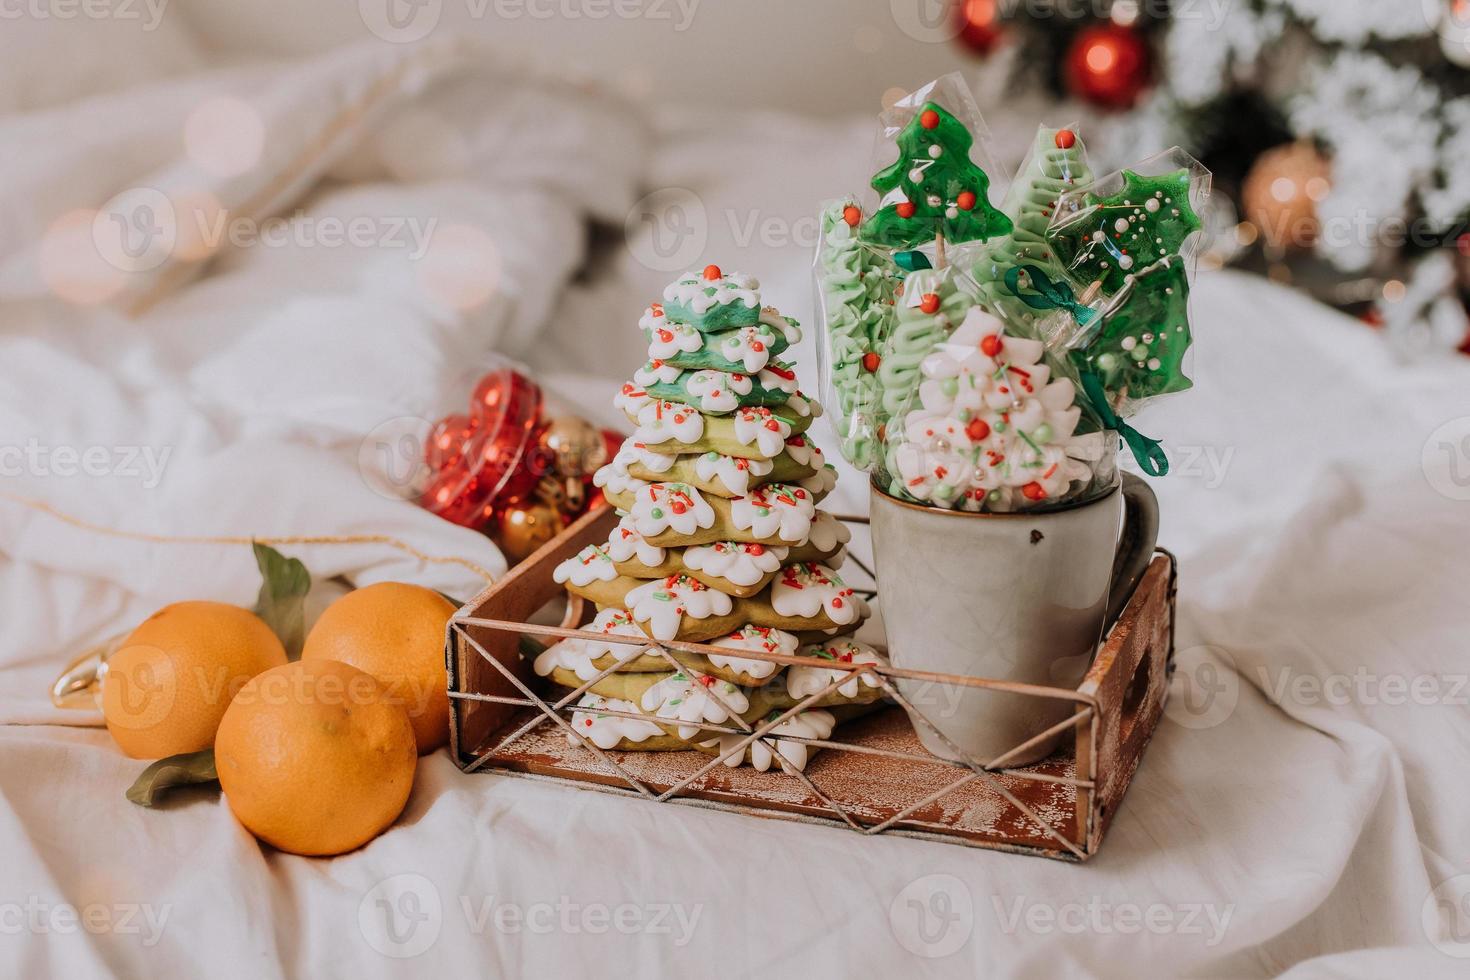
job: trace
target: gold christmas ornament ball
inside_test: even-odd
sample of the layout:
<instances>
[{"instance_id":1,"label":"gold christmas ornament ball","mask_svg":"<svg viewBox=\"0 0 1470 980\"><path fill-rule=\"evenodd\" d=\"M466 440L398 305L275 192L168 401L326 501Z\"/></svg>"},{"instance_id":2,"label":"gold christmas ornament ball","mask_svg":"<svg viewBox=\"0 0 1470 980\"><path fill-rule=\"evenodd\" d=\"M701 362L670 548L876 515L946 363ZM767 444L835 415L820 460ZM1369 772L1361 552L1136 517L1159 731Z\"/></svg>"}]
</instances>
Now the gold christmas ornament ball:
<instances>
[{"instance_id":1,"label":"gold christmas ornament ball","mask_svg":"<svg viewBox=\"0 0 1470 980\"><path fill-rule=\"evenodd\" d=\"M589 475L608 461L605 442L599 430L588 421L574 416L562 416L550 419L541 437L541 447L549 453L556 473L565 477L575 478Z\"/></svg>"},{"instance_id":2,"label":"gold christmas ornament ball","mask_svg":"<svg viewBox=\"0 0 1470 980\"><path fill-rule=\"evenodd\" d=\"M540 503L534 503L524 506L513 506L505 509L497 516L495 540L511 563L517 563L525 559L542 545L551 540L563 528L560 517L554 508Z\"/></svg>"},{"instance_id":3,"label":"gold christmas ornament ball","mask_svg":"<svg viewBox=\"0 0 1470 980\"><path fill-rule=\"evenodd\" d=\"M1331 164L1311 142L1297 142L1269 150L1258 158L1248 174L1242 193L1242 204L1246 219L1257 228L1268 246L1282 251L1308 249L1314 244L1320 232L1317 205L1331 191Z\"/></svg>"}]
</instances>

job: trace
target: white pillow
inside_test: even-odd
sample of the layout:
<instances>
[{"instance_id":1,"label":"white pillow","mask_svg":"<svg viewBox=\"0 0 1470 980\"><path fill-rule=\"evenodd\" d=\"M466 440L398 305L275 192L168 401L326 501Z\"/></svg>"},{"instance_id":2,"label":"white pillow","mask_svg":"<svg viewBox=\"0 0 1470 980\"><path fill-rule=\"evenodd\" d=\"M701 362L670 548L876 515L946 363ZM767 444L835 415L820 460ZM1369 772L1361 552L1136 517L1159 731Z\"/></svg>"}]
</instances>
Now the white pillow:
<instances>
[{"instance_id":1,"label":"white pillow","mask_svg":"<svg viewBox=\"0 0 1470 980\"><path fill-rule=\"evenodd\" d=\"M170 0L43 0L0 6L0 115L55 107L90 95L117 91L151 80L200 69L202 61L198 43Z\"/></svg>"}]
</instances>

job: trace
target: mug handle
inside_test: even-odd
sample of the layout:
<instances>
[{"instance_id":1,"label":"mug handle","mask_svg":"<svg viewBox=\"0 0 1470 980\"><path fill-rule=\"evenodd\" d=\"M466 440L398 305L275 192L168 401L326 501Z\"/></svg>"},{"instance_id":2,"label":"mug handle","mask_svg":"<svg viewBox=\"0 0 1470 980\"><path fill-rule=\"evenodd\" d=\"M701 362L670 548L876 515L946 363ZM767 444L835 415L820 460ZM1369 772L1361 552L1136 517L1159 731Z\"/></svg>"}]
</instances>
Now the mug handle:
<instances>
[{"instance_id":1,"label":"mug handle","mask_svg":"<svg viewBox=\"0 0 1470 980\"><path fill-rule=\"evenodd\" d=\"M1134 474L1124 472L1122 476L1121 491L1124 497L1124 521L1114 561L1104 626L1105 633L1121 614L1153 558L1159 527L1159 513L1156 495L1146 481Z\"/></svg>"}]
</instances>

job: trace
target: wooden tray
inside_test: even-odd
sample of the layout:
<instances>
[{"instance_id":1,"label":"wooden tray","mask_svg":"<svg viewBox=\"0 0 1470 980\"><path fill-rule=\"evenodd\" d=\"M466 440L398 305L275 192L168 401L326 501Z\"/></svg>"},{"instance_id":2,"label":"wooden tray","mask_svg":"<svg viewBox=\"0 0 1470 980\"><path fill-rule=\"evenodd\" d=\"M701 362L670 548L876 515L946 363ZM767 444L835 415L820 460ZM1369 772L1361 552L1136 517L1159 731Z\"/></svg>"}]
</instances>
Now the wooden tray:
<instances>
[{"instance_id":1,"label":"wooden tray","mask_svg":"<svg viewBox=\"0 0 1470 980\"><path fill-rule=\"evenodd\" d=\"M885 688L898 698L890 679L900 677L1005 690L1018 697L1053 697L1072 701L1071 735L1051 757L1030 767L987 767L982 759L952 764L924 751L905 711L896 705L839 727L802 773L758 772L749 767L730 768L699 752L602 751L569 741L571 701L558 709L523 653L531 636L546 641L572 635L587 616L577 603L564 616L565 592L550 579L554 566L586 545L603 541L617 520L607 508L589 513L464 607L450 626L447 646L453 758L466 773L487 768L632 796L730 810L763 817L823 823L869 834L887 833L1083 862L1096 853L1162 713L1173 653L1175 562L1166 551L1155 557L1077 691L1070 691L886 668L875 670ZM830 662L771 656L761 658L832 667ZM694 652L706 649L700 644L664 644Z\"/></svg>"}]
</instances>

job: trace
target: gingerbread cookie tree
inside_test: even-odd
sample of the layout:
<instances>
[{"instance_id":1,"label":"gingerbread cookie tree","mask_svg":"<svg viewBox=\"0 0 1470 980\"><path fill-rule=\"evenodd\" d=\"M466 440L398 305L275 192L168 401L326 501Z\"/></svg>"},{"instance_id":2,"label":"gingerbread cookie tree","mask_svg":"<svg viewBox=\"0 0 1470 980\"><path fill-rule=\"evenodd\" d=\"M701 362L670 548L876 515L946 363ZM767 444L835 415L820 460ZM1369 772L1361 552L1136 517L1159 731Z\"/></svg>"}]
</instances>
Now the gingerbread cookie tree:
<instances>
[{"instance_id":1,"label":"gingerbread cookie tree","mask_svg":"<svg viewBox=\"0 0 1470 980\"><path fill-rule=\"evenodd\" d=\"M874 176L871 185L884 200L897 191L902 198L886 204L862 226L865 239L889 247L908 249L941 238L951 243L989 239L1010 232L1011 221L988 202L989 176L969 159L973 139L966 126L938 104L929 102L896 137L900 156L894 163Z\"/></svg>"},{"instance_id":2,"label":"gingerbread cookie tree","mask_svg":"<svg viewBox=\"0 0 1470 980\"><path fill-rule=\"evenodd\" d=\"M803 767L808 747L776 737L826 737L835 723L880 696L870 684L844 684L752 745L735 753L740 738L699 727L763 720L798 704L797 691L822 691L829 670L778 665L741 654L758 651L845 659L877 657L871 649L843 638L862 625L867 606L838 576L848 532L817 505L834 488L835 471L803 434L821 409L797 390L795 372L777 356L801 338L796 322L761 304L756 280L709 266L672 283L641 319L651 358L615 398L636 430L594 480L622 517L606 544L591 546L557 568L555 580L601 609L590 629L648 640L647 646L572 639L557 644L536 659L535 669L558 684L575 688L613 666L580 701L573 728L603 749L691 749L724 755L728 765ZM675 670L657 643L672 640L707 643L730 652L706 657L679 652Z\"/></svg>"}]
</instances>

